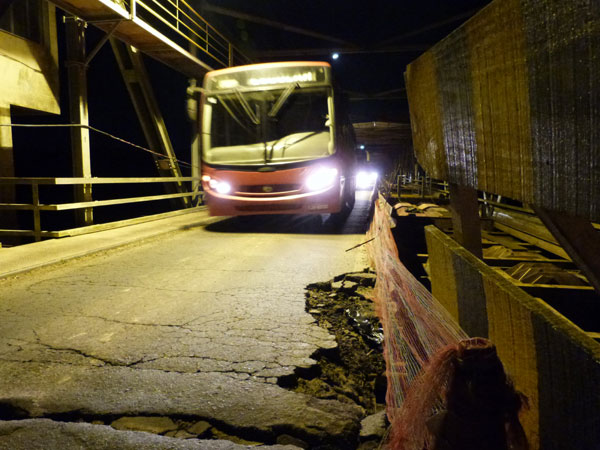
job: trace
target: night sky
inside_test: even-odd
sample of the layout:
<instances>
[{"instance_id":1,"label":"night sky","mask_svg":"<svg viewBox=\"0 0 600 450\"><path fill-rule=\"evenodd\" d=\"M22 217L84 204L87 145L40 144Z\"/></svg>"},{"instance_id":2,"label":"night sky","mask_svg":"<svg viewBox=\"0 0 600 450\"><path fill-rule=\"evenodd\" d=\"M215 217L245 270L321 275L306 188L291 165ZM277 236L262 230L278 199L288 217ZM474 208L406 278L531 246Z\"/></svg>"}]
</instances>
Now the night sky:
<instances>
[{"instance_id":1,"label":"night sky","mask_svg":"<svg viewBox=\"0 0 600 450\"><path fill-rule=\"evenodd\" d=\"M437 0L403 1L381 0L358 1L330 0L326 1L308 0L301 1L283 0L223 0L207 2L196 0L194 4L209 21L219 25L233 41L237 42L260 61L283 60L327 60L332 63L338 83L354 97L352 115L355 122L378 120L408 122L408 111L403 79L406 66L434 44L446 36L490 1L484 0ZM258 23L251 18L239 19L244 15L253 16L329 36L330 40L320 39ZM333 61L330 55L333 50L340 50L340 59ZM215 11L213 5L230 11ZM311 50L299 55L297 50Z\"/></svg>"}]
</instances>

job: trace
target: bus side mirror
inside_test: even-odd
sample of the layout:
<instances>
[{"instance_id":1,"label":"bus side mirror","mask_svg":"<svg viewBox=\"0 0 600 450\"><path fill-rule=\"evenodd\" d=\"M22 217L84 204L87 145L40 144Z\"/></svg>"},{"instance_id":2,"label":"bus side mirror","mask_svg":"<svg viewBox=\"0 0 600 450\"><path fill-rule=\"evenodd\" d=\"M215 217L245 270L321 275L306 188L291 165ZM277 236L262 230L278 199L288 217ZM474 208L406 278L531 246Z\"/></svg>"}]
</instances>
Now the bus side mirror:
<instances>
[{"instance_id":1,"label":"bus side mirror","mask_svg":"<svg viewBox=\"0 0 600 450\"><path fill-rule=\"evenodd\" d=\"M197 121L198 116L197 112L198 108L198 103L196 98L194 97L188 96L187 100L186 101L187 116L189 120L193 122Z\"/></svg>"}]
</instances>

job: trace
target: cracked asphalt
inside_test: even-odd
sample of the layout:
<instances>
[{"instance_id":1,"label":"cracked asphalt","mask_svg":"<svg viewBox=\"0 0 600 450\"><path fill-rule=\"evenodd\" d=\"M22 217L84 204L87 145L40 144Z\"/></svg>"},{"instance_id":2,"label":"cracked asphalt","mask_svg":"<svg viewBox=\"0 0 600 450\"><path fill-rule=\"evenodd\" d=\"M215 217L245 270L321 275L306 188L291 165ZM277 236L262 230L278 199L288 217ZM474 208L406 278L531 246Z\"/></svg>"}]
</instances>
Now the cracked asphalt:
<instances>
[{"instance_id":1,"label":"cracked asphalt","mask_svg":"<svg viewBox=\"0 0 600 450\"><path fill-rule=\"evenodd\" d=\"M99 443L122 439L122 448L142 437L177 442L172 448L231 448L186 432L197 447L177 447L182 440L135 431L116 431L108 425L120 417L171 417L184 429L189 424L204 421L214 429L241 442L258 442L266 444L304 443L311 447L355 448L363 411L356 406L332 400L320 400L284 389L278 382L315 366L314 354L337 346L334 338L305 311L305 286L346 272L359 271L368 266L364 246L345 251L363 242L368 213L368 196L363 193L348 221L341 228L320 217L233 218L222 221L206 220L204 226L186 225L182 229L137 241L82 257L33 270L12 270L13 275L0 280L0 420L0 448L31 448L41 430L53 439L40 448L112 448ZM0 250L1 263L11 249ZM163 448L154 442L147 448ZM73 446L66 445L76 435Z\"/></svg>"}]
</instances>

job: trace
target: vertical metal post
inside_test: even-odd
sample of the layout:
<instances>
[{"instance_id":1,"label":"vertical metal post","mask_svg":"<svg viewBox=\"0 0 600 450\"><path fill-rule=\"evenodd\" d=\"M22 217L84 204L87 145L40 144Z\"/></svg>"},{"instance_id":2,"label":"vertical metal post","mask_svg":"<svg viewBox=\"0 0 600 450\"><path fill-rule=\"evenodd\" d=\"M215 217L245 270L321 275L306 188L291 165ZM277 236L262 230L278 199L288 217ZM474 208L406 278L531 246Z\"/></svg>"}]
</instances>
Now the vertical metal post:
<instances>
[{"instance_id":1,"label":"vertical metal post","mask_svg":"<svg viewBox=\"0 0 600 450\"><path fill-rule=\"evenodd\" d=\"M39 205L40 207L39 190L39 185L36 181L31 185L32 195L33 214L34 224L34 235L35 241L41 241L41 221L40 212Z\"/></svg>"},{"instance_id":2,"label":"vertical metal post","mask_svg":"<svg viewBox=\"0 0 600 450\"><path fill-rule=\"evenodd\" d=\"M192 133L191 140L191 176L198 179L192 181L191 186L191 190L194 194L191 199L193 206L197 206L203 203L203 200L201 191L202 187L200 179L201 175L201 148L200 119L201 121L199 94L195 91L198 84L198 79L190 79L188 91L188 112L191 123L191 129ZM189 50L192 55L197 56L198 48L192 41L189 45Z\"/></svg>"},{"instance_id":3,"label":"vertical metal post","mask_svg":"<svg viewBox=\"0 0 600 450\"><path fill-rule=\"evenodd\" d=\"M176 29L179 30L179 10L179 0L176 0Z\"/></svg>"},{"instance_id":4,"label":"vertical metal post","mask_svg":"<svg viewBox=\"0 0 600 450\"><path fill-rule=\"evenodd\" d=\"M231 67L234 65L233 56L233 47L231 43L229 43L228 46L228 66Z\"/></svg>"},{"instance_id":5,"label":"vertical metal post","mask_svg":"<svg viewBox=\"0 0 600 450\"><path fill-rule=\"evenodd\" d=\"M482 258L481 228L480 221L477 191L472 187L458 185L453 183L449 183L450 201L450 207L452 215L453 231L453 236L456 241L476 256Z\"/></svg>"},{"instance_id":6,"label":"vertical metal post","mask_svg":"<svg viewBox=\"0 0 600 450\"><path fill-rule=\"evenodd\" d=\"M131 0L130 19L133 20L136 18L137 10L137 1L135 0Z\"/></svg>"},{"instance_id":7,"label":"vertical metal post","mask_svg":"<svg viewBox=\"0 0 600 450\"><path fill-rule=\"evenodd\" d=\"M206 52L209 53L209 33L208 24L205 24L205 28L206 46Z\"/></svg>"},{"instance_id":8,"label":"vertical metal post","mask_svg":"<svg viewBox=\"0 0 600 450\"><path fill-rule=\"evenodd\" d=\"M80 125L71 129L71 140L73 171L73 177L91 178L91 172L89 130L87 86L85 47L85 22L75 17L66 17L67 62L69 90L70 119L72 124ZM75 202L87 202L92 201L92 186L88 184L74 186ZM93 224L93 215L91 207L76 211L76 223L80 226L85 226Z\"/></svg>"},{"instance_id":9,"label":"vertical metal post","mask_svg":"<svg viewBox=\"0 0 600 450\"><path fill-rule=\"evenodd\" d=\"M11 126L0 126L0 177L15 177L12 132ZM0 203L14 203L16 196L16 190L14 185L10 184L0 184ZM17 227L17 216L15 211L3 211L0 215L0 228L6 228L8 229ZM0 104L0 125L11 125L11 119L10 106L7 104Z\"/></svg>"},{"instance_id":10,"label":"vertical metal post","mask_svg":"<svg viewBox=\"0 0 600 450\"><path fill-rule=\"evenodd\" d=\"M195 206L201 204L203 199L200 197L201 185L200 177L202 176L201 171L201 160L200 156L201 150L201 143L200 122L201 118L199 101L197 92L193 92L189 95L194 95L194 99L191 103L191 105L194 109L190 115L192 120L192 131L191 154L191 176L198 179L192 181L192 191L194 195L192 198L192 202ZM197 80L191 80L189 85L193 88L196 87Z\"/></svg>"}]
</instances>

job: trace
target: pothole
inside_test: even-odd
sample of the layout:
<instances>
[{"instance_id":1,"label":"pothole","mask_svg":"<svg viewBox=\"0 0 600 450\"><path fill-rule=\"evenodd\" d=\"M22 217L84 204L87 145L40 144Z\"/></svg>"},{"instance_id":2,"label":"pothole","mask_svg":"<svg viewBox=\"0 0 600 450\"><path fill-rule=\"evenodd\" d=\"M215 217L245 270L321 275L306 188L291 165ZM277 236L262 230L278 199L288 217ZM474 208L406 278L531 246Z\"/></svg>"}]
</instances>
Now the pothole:
<instances>
[{"instance_id":1,"label":"pothole","mask_svg":"<svg viewBox=\"0 0 600 450\"><path fill-rule=\"evenodd\" d=\"M133 431L143 431L156 434L183 439L213 439L226 440L243 445L260 445L262 442L246 439L235 434L231 434L204 420L199 420L173 419L169 417L153 416L125 416L113 421L108 425L118 430Z\"/></svg>"},{"instance_id":2,"label":"pothole","mask_svg":"<svg viewBox=\"0 0 600 450\"><path fill-rule=\"evenodd\" d=\"M317 324L336 337L337 347L333 349L322 349L310 357L318 362L315 366L297 369L293 376L279 377L277 383L282 387L320 399L333 400L360 406L365 411L359 438L355 448L363 450L378 448L388 425L385 418L385 397L386 389L385 364L382 347L383 333L372 298L376 274L366 271L342 274L329 281L310 284L306 288L306 309L315 319ZM116 428L151 432L162 435L187 439L222 439L245 445L291 444L301 448L313 448L310 436L298 436L298 430L278 430L271 436L256 434L251 430L237 429L220 424L182 419L130 417L106 423ZM318 445L319 448L342 448L335 445Z\"/></svg>"},{"instance_id":3,"label":"pothole","mask_svg":"<svg viewBox=\"0 0 600 450\"><path fill-rule=\"evenodd\" d=\"M119 431L127 431L144 432L162 436L183 439L224 440L232 442L236 444L250 446L275 444L279 437L272 433L251 428L236 427L220 421L207 418L185 416L135 415L105 415L91 416L74 412L65 414L54 414L43 417L57 422L72 423L88 423L94 425L108 426Z\"/></svg>"},{"instance_id":4,"label":"pothole","mask_svg":"<svg viewBox=\"0 0 600 450\"><path fill-rule=\"evenodd\" d=\"M52 420L66 422L85 422L98 425L107 425L117 430L143 431L158 435L183 439L210 439L225 440L244 445L255 445L290 444L302 448L338 449L348 448L364 450L378 448L387 425L384 414L386 385L385 366L382 349L383 333L371 299L376 276L368 271L340 275L329 281L310 284L306 289L306 309L315 319L317 323L336 338L337 348L321 350L311 357L318 362L315 366L297 371L293 377L278 378L277 382L282 387L320 399L332 400L360 406L365 412L358 440L356 427L344 444L322 436L318 438L310 433L291 424L265 432L250 428L239 428L209 418L180 416L176 417L144 416L90 416L77 412L46 416ZM27 411L8 404L1 404L0 415L5 419L20 419L28 417Z\"/></svg>"},{"instance_id":5,"label":"pothole","mask_svg":"<svg viewBox=\"0 0 600 450\"><path fill-rule=\"evenodd\" d=\"M327 329L336 339L338 346L335 350L323 351L312 357L318 360L318 370L311 376L298 378L293 390L324 399L335 399L342 402L354 403L364 408L367 415L376 413L384 409L386 388L385 363L382 350L383 336L381 325L375 312L375 306L371 299L376 274L366 271L341 275L328 282L319 282L307 286L306 299L306 309L315 319L319 326Z\"/></svg>"},{"instance_id":6,"label":"pothole","mask_svg":"<svg viewBox=\"0 0 600 450\"><path fill-rule=\"evenodd\" d=\"M280 380L280 384L285 385L292 390L322 399L333 399L341 402L357 404L364 409L366 418L363 422L359 449L376 448L383 437L387 424L384 413L386 388L385 365L382 348L383 340L383 331L372 300L376 274L366 271L343 274L330 281L310 284L306 289L306 309L315 319L318 325L326 329L336 338L337 348L330 350L321 350L311 357L318 362L317 367L309 371L298 372L294 379ZM365 430L365 423L369 423L368 430Z\"/></svg>"}]
</instances>

